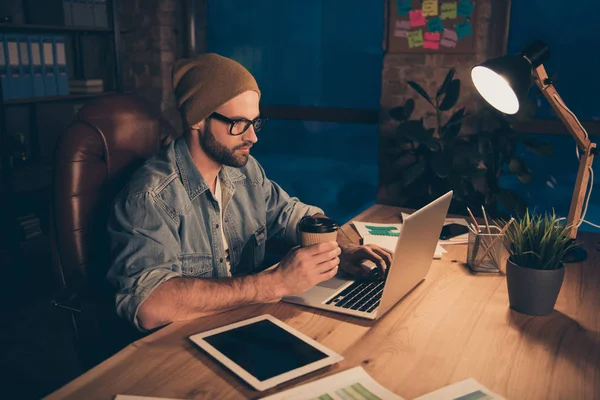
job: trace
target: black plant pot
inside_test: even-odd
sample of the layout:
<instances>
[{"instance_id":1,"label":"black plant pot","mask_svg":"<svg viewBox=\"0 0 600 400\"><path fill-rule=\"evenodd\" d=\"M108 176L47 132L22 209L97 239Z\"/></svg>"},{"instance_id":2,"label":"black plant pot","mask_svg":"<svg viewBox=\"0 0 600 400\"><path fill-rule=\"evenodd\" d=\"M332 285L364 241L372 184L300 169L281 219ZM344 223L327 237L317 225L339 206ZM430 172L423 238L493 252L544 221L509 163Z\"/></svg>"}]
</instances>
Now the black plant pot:
<instances>
[{"instance_id":1,"label":"black plant pot","mask_svg":"<svg viewBox=\"0 0 600 400\"><path fill-rule=\"evenodd\" d=\"M543 270L527 268L517 265L509 258L506 267L506 274L510 308L520 313L536 316L541 316L550 314L553 310L564 279L564 268L561 263L561 268L553 270Z\"/></svg>"}]
</instances>

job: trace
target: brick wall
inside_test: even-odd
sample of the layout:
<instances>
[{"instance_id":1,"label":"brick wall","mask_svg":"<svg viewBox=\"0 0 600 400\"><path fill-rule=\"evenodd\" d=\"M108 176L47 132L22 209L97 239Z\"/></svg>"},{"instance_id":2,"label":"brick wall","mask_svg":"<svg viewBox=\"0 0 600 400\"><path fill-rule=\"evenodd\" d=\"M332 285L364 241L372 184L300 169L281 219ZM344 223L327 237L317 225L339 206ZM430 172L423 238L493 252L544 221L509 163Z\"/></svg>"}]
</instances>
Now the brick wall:
<instances>
[{"instance_id":1,"label":"brick wall","mask_svg":"<svg viewBox=\"0 0 600 400\"><path fill-rule=\"evenodd\" d=\"M159 107L165 117L177 128L181 129L181 121L175 105L171 87L171 69L174 62L185 54L184 41L185 32L183 22L183 0L127 0L119 2L119 16L121 28L125 30L121 37L122 70L124 90L135 94L148 100Z\"/></svg>"},{"instance_id":2,"label":"brick wall","mask_svg":"<svg viewBox=\"0 0 600 400\"><path fill-rule=\"evenodd\" d=\"M461 79L461 93L456 108L466 107L469 112L474 114L482 107L483 103L472 83L470 77L471 68L489 57L496 42L498 38L490 35L493 0L481 0L476 3L479 8L475 36L476 36L475 55L404 54L385 54L382 75L382 83L380 136L392 135L398 123L390 118L387 111L391 108L403 105L408 98L415 98L415 110L411 118L424 118L426 126L431 127L435 126L435 110L406 83L409 79L416 82L430 94L434 95L450 68L454 67L456 71L455 77ZM402 205L401 201L393 190L380 187L378 202L383 204ZM380 171L388 171L392 168L402 168L402 163L391 164L392 160L380 157ZM466 122L463 131L468 132L473 130L474 118Z\"/></svg>"}]
</instances>

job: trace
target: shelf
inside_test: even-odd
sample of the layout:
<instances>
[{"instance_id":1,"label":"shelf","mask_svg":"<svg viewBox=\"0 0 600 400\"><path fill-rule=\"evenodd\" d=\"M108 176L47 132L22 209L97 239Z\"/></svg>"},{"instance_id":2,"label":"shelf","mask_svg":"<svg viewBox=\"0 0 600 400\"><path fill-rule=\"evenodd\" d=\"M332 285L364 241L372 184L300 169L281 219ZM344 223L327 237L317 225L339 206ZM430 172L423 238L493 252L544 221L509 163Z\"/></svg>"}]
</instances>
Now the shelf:
<instances>
[{"instance_id":1,"label":"shelf","mask_svg":"<svg viewBox=\"0 0 600 400\"><path fill-rule=\"evenodd\" d=\"M76 26L61 26L47 25L25 24L16 24L0 23L0 30L4 32L49 32L72 33L94 33L98 34L113 33L111 28Z\"/></svg>"},{"instance_id":2,"label":"shelf","mask_svg":"<svg viewBox=\"0 0 600 400\"><path fill-rule=\"evenodd\" d=\"M13 177L14 191L18 194L36 193L47 189L51 186L52 178L52 166L48 165L32 163L30 164L19 166L18 165L13 168Z\"/></svg>"},{"instance_id":3,"label":"shelf","mask_svg":"<svg viewBox=\"0 0 600 400\"><path fill-rule=\"evenodd\" d=\"M111 95L117 93L113 91L109 91L107 92L98 93L82 94L75 94L63 96L41 97L33 98L13 99L5 101L4 104L8 106L14 105L18 105L40 103L46 103L64 101L73 101L82 100Z\"/></svg>"}]
</instances>

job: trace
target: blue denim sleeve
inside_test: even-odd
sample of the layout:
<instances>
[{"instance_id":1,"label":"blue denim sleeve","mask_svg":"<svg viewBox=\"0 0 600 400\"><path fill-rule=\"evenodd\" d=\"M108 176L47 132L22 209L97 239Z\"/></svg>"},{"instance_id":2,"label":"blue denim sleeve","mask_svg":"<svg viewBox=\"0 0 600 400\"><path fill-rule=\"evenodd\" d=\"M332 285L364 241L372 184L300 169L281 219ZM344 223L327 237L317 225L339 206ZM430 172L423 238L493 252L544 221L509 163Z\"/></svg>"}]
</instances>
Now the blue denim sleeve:
<instances>
[{"instance_id":1,"label":"blue denim sleeve","mask_svg":"<svg viewBox=\"0 0 600 400\"><path fill-rule=\"evenodd\" d=\"M160 205L155 202L151 193L144 192L124 197L118 197L116 201L108 223L108 229L111 251L111 266L108 273L107 278L117 289L116 300L116 311L120 317L130 321L138 330L143 331L137 320L137 314L140 306L155 288L167 280L181 276L180 245L175 222Z\"/></svg>"},{"instance_id":2,"label":"blue denim sleeve","mask_svg":"<svg viewBox=\"0 0 600 400\"><path fill-rule=\"evenodd\" d=\"M313 215L317 213L325 214L320 208L302 203L298 198L289 196L278 184L268 179L266 176L262 166L258 165L262 176L262 186L264 190L267 214L266 219L268 238L277 237L283 237L289 242L295 245L299 243L297 232L297 226L301 218L307 215Z\"/></svg>"}]
</instances>

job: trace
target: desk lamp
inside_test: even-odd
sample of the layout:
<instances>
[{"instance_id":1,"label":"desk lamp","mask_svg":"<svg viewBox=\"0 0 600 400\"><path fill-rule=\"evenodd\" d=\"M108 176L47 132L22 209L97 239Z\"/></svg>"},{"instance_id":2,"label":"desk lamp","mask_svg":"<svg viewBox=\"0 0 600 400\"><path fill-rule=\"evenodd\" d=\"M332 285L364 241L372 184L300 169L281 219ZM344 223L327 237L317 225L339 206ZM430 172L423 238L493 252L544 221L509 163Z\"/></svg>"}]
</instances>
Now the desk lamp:
<instances>
[{"instance_id":1,"label":"desk lamp","mask_svg":"<svg viewBox=\"0 0 600 400\"><path fill-rule=\"evenodd\" d=\"M578 229L584 219L591 192L591 187L586 201L586 193L591 174L593 186L593 177L592 162L597 152L596 143L591 143L586 131L573 112L569 110L557 92L542 63L546 61L550 55L548 47L544 42L537 40L529 44L518 55L506 55L486 61L471 70L471 77L476 88L484 99L493 107L505 114L515 114L519 109L520 104L526 99L530 85L532 74L535 82L560 119L576 142L576 149L579 160L579 168L567 220L567 224L571 225L569 232L571 239L576 239ZM569 257L571 261L582 261L588 256L583 249L577 248ZM580 157L579 151L583 153Z\"/></svg>"}]
</instances>

